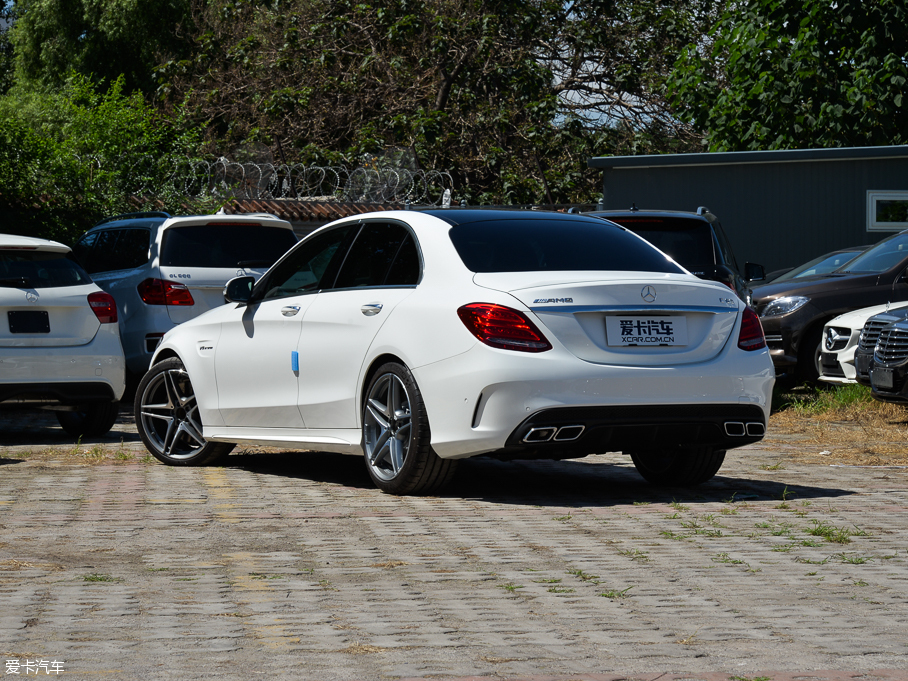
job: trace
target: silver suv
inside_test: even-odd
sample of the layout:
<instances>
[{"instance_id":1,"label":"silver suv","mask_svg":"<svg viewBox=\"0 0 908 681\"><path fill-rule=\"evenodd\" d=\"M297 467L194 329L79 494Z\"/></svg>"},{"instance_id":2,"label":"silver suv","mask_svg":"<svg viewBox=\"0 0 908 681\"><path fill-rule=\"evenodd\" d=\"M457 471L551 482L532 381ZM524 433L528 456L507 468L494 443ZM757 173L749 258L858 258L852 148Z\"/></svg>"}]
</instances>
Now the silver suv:
<instances>
[{"instance_id":1,"label":"silver suv","mask_svg":"<svg viewBox=\"0 0 908 681\"><path fill-rule=\"evenodd\" d=\"M152 354L160 339L171 328L225 302L223 292L225 282L237 276L251 275L257 278L298 241L289 223L267 214L180 216L175 217L163 212L148 212L114 216L101 221L82 236L73 248L74 255L99 286L113 296L117 303L121 335L128 371L140 375L147 371Z\"/></svg>"}]
</instances>

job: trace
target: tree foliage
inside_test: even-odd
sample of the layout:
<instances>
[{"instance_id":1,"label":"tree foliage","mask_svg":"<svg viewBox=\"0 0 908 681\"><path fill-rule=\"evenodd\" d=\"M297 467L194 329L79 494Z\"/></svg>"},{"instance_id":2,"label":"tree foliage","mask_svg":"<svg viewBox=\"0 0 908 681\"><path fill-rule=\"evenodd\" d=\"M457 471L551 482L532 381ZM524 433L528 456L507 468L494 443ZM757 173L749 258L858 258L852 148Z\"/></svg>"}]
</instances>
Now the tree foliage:
<instances>
[{"instance_id":1,"label":"tree foliage","mask_svg":"<svg viewBox=\"0 0 908 681\"><path fill-rule=\"evenodd\" d=\"M194 56L165 62L158 72L162 92L174 103L187 102L215 145L228 148L250 140L269 143L279 160L356 162L356 157L391 147L413 148L422 166L454 171L462 198L500 203L538 201L591 200L599 179L585 170L587 157L605 153L689 148L697 139L669 113L661 93L661 80L692 35L703 35L715 4L693 0L593 0L566 3L560 0L222 0L193 0Z\"/></svg>"},{"instance_id":2,"label":"tree foliage","mask_svg":"<svg viewBox=\"0 0 908 681\"><path fill-rule=\"evenodd\" d=\"M710 151L908 144L908 31L908 5L902 0L811 2L804 0L749 0L736 4L722 16L710 36L714 43L707 49L694 44L685 51L669 81L673 102L680 117L704 132Z\"/></svg>"},{"instance_id":3,"label":"tree foliage","mask_svg":"<svg viewBox=\"0 0 908 681\"><path fill-rule=\"evenodd\" d=\"M153 75L153 68L162 60L184 55L188 46L177 37L178 27L190 21L188 0L14 0L11 5L18 16L9 35L16 51L16 77L23 82L46 87L61 87L73 70L107 87L123 75L126 91L137 89L153 94L156 85Z\"/></svg>"},{"instance_id":4,"label":"tree foliage","mask_svg":"<svg viewBox=\"0 0 908 681\"><path fill-rule=\"evenodd\" d=\"M5 232L35 235L70 242L101 216L135 210L134 198L138 182L163 189L172 166L171 157L192 157L198 145L198 134L181 128L178 115L175 122L165 120L145 102L141 93L123 94L123 79L116 80L107 91L99 92L85 77L73 75L58 94L13 91L0 99L0 212L4 213ZM182 198L158 191L159 196L175 204Z\"/></svg>"}]
</instances>

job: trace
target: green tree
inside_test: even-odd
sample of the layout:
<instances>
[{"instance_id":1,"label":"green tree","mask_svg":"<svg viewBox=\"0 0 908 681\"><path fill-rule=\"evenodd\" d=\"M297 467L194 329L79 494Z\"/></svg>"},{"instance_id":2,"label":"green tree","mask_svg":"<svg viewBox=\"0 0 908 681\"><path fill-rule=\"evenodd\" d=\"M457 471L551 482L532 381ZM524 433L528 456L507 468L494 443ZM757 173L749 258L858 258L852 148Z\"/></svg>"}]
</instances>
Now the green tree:
<instances>
[{"instance_id":1,"label":"green tree","mask_svg":"<svg viewBox=\"0 0 908 681\"><path fill-rule=\"evenodd\" d=\"M179 116L169 121L161 118L155 109L146 104L141 93L124 94L123 78L118 79L105 91L100 92L83 76L73 75L59 93L51 94L16 90L0 98L0 212L4 217L4 232L53 238L69 243L101 217L112 214L133 211L141 207L143 187L153 187L155 200L164 201L164 207L177 207L185 200L167 181L174 167L173 159L193 158L199 143L198 134L182 124Z\"/></svg>"},{"instance_id":2,"label":"green tree","mask_svg":"<svg viewBox=\"0 0 908 681\"><path fill-rule=\"evenodd\" d=\"M0 95L6 93L13 84L14 60L14 52L12 43L10 39L10 28L15 18L15 12L11 4L4 0L0 0Z\"/></svg>"},{"instance_id":3,"label":"green tree","mask_svg":"<svg viewBox=\"0 0 908 681\"><path fill-rule=\"evenodd\" d=\"M696 0L440 0L194 0L195 46L192 58L167 60L158 71L161 91L174 104L187 102L219 153L250 140L270 144L277 159L353 163L364 153L379 154L388 147L413 148L423 166L455 171L459 198L494 203L588 200L597 192L599 176L584 169L590 155L690 148L700 140L670 113L662 95L662 80L684 46L715 20L715 2Z\"/></svg>"},{"instance_id":4,"label":"green tree","mask_svg":"<svg viewBox=\"0 0 908 681\"><path fill-rule=\"evenodd\" d=\"M18 16L10 32L10 37L15 49L16 72L19 82L48 87L61 87L70 72L75 71L107 87L122 74L127 92L138 89L148 94L153 93L156 86L152 70L161 61L184 54L188 45L178 34L180 29L191 21L188 0L12 0L11 4Z\"/></svg>"},{"instance_id":5,"label":"green tree","mask_svg":"<svg viewBox=\"0 0 908 681\"><path fill-rule=\"evenodd\" d=\"M711 34L712 46L691 45L679 60L668 84L678 116L703 132L709 149L713 151L908 144L908 105L906 87L908 80L908 5L902 0L815 2L808 0L745 0L724 13Z\"/></svg>"}]
</instances>

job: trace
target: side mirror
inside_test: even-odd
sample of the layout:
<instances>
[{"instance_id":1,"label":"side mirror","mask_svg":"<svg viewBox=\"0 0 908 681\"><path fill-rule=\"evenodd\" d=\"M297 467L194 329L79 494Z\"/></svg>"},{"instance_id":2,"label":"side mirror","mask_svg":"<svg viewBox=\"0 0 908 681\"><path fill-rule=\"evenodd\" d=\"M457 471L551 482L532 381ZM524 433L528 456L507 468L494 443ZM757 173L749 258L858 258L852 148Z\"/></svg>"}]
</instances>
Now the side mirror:
<instances>
[{"instance_id":1,"label":"side mirror","mask_svg":"<svg viewBox=\"0 0 908 681\"><path fill-rule=\"evenodd\" d=\"M232 279L227 282L223 292L226 303L236 303L245 304L250 301L255 278L251 276L240 276Z\"/></svg>"},{"instance_id":2,"label":"side mirror","mask_svg":"<svg viewBox=\"0 0 908 681\"><path fill-rule=\"evenodd\" d=\"M762 280L765 279L765 269L762 265L746 262L745 265L745 279L752 281Z\"/></svg>"}]
</instances>

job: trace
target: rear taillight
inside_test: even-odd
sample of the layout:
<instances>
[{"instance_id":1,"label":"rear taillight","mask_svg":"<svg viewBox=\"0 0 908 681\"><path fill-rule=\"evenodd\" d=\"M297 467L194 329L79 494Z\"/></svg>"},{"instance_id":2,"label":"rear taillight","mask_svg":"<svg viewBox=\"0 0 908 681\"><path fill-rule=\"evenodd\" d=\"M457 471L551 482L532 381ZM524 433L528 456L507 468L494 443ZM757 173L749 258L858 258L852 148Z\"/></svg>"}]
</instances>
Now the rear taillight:
<instances>
[{"instance_id":1,"label":"rear taillight","mask_svg":"<svg viewBox=\"0 0 908 681\"><path fill-rule=\"evenodd\" d=\"M485 303L475 303L461 306L456 312L469 331L485 344L496 348L526 352L542 352L551 349L551 345L530 319L520 312L504 306Z\"/></svg>"},{"instance_id":2,"label":"rear taillight","mask_svg":"<svg viewBox=\"0 0 908 681\"><path fill-rule=\"evenodd\" d=\"M751 351L761 349L766 347L766 342L761 323L757 314L752 308L746 307L743 313L738 342L738 347L747 351Z\"/></svg>"},{"instance_id":3,"label":"rear taillight","mask_svg":"<svg viewBox=\"0 0 908 681\"><path fill-rule=\"evenodd\" d=\"M190 292L184 284L157 279L150 278L141 282L137 287L138 292L143 302L149 305L159 305L188 306L194 305L194 301Z\"/></svg>"},{"instance_id":4,"label":"rear taillight","mask_svg":"<svg viewBox=\"0 0 908 681\"><path fill-rule=\"evenodd\" d=\"M109 293L103 292L96 292L88 295L88 302L93 312L101 323L117 323L118 319L116 303L114 299Z\"/></svg>"}]
</instances>

